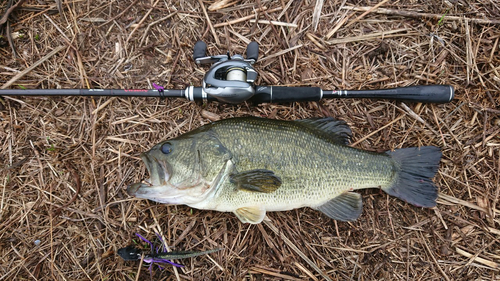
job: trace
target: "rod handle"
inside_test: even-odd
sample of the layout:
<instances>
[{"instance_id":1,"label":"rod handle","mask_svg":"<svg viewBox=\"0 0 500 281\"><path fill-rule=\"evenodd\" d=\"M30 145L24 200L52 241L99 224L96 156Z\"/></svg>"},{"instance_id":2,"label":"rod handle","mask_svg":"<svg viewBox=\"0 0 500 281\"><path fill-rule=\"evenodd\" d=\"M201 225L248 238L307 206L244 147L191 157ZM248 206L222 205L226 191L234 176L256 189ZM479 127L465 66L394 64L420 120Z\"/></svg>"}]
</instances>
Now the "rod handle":
<instances>
[{"instance_id":1,"label":"rod handle","mask_svg":"<svg viewBox=\"0 0 500 281\"><path fill-rule=\"evenodd\" d=\"M317 87L294 87L272 86L256 86L256 94L249 100L257 104L262 103L286 103L290 102L313 101L319 101L322 96L322 92L321 88Z\"/></svg>"},{"instance_id":2,"label":"rod handle","mask_svg":"<svg viewBox=\"0 0 500 281\"><path fill-rule=\"evenodd\" d=\"M454 96L454 88L449 85L419 85L417 86L401 87L388 89L366 90L348 90L328 91L324 91L324 98L363 98L386 99L412 102L433 103L446 103L451 101Z\"/></svg>"}]
</instances>

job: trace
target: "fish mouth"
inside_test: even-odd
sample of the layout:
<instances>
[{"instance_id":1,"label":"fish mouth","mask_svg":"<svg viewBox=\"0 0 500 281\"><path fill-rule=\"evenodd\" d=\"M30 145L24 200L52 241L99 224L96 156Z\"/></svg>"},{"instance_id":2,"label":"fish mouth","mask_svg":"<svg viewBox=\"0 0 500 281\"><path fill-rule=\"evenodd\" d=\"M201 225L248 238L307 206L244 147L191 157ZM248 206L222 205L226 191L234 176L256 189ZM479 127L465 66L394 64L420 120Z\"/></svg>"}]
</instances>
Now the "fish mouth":
<instances>
[{"instance_id":1,"label":"fish mouth","mask_svg":"<svg viewBox=\"0 0 500 281\"><path fill-rule=\"evenodd\" d=\"M143 161L148 171L150 178L142 181L138 183L133 183L127 187L127 193L131 196L137 196L140 191L149 188L166 185L170 177L168 166L165 162L159 160L155 157L147 153L141 153L140 157Z\"/></svg>"},{"instance_id":2,"label":"fish mouth","mask_svg":"<svg viewBox=\"0 0 500 281\"><path fill-rule=\"evenodd\" d=\"M137 193L140 189L140 188L144 186L146 187L148 186L144 183L140 183L142 182L138 183L134 183L128 186L127 189L127 194L134 197L138 194Z\"/></svg>"}]
</instances>

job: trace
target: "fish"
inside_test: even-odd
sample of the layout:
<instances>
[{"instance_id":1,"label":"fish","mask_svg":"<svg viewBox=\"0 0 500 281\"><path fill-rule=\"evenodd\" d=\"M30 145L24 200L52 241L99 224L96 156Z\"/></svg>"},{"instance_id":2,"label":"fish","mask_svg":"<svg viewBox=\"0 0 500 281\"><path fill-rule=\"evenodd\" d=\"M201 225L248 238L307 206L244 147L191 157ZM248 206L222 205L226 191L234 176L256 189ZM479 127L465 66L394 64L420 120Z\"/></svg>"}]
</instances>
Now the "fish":
<instances>
[{"instance_id":1,"label":"fish","mask_svg":"<svg viewBox=\"0 0 500 281\"><path fill-rule=\"evenodd\" d=\"M141 156L151 178L127 186L127 192L130 196L175 205L183 204L195 209L232 212L244 223L257 224L262 222L267 212L284 211L305 207L317 210L337 221L354 221L362 214L362 196L354 190L370 188L379 188L389 194L418 207L435 207L439 189L432 180L437 172L442 155L440 148L435 146L409 147L379 153L348 146L353 134L346 122L331 117L303 119L288 121L255 117L239 117L220 120L205 125L172 139L160 142Z\"/></svg>"}]
</instances>

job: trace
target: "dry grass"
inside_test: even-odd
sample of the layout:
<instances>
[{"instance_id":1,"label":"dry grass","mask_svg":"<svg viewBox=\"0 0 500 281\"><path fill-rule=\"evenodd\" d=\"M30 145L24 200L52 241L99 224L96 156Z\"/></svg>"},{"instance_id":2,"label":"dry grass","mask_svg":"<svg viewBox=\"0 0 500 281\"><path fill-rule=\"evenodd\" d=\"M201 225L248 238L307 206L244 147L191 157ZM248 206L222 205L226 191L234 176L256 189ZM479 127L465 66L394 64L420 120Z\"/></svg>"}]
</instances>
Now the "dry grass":
<instances>
[{"instance_id":1,"label":"dry grass","mask_svg":"<svg viewBox=\"0 0 500 281\"><path fill-rule=\"evenodd\" d=\"M389 101L359 100L326 100L318 102L255 106L251 105L196 104L182 100L99 98L0 98L0 280L142 280L150 278L147 269L134 262L125 262L114 253L135 239L135 232L152 239L155 231L161 233L170 247L179 250L202 250L223 247L223 252L181 261L186 267L179 269L154 270L154 280L266 280L293 279L390 280L500 280L500 116L500 69L499 32L500 5L493 1L420 1L406 0L384 3L379 7L409 12L403 15L375 9L356 9L352 7L372 7L383 1L324 1L316 30L312 22L314 9L320 1L227 1L227 7L212 11L208 7L215 1L204 1L205 13L197 1L79 1L63 1L61 13L54 2L28 0L9 17L18 56L14 58L5 36L0 41L0 86L62 45L61 50L18 78L10 88L151 88L151 82L178 89L199 84L208 66L197 67L192 59L192 47L199 38L207 42L209 54L243 53L248 42L254 40L260 44L261 61L255 64L260 76L257 84L280 85L313 85L328 89L369 89L433 83L454 85L457 98L450 104L402 104ZM129 198L124 191L127 185L145 177L145 168L136 156L161 140L173 137L209 122L202 110L224 117L255 115L288 120L329 115L346 120L353 129L356 147L377 151L420 145L436 145L443 148L442 166L435 179L442 194L436 209L417 208L374 190L363 191L364 211L360 219L352 223L336 222L310 209L270 213L271 223L254 226L241 224L233 214L194 210L184 206L169 206ZM254 19L295 24L282 26L266 24ZM0 10L5 11L6 1L2 1ZM450 16L439 21L442 14Z\"/></svg>"}]
</instances>

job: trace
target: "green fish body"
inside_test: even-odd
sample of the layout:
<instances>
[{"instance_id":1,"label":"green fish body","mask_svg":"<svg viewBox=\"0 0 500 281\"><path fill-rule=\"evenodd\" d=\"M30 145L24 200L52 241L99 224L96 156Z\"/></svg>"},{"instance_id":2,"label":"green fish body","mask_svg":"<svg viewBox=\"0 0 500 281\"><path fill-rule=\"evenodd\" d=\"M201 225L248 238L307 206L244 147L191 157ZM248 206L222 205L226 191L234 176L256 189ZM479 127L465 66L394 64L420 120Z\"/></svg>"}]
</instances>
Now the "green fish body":
<instances>
[{"instance_id":1,"label":"green fish body","mask_svg":"<svg viewBox=\"0 0 500 281\"><path fill-rule=\"evenodd\" d=\"M362 212L362 197L352 190L368 188L380 188L390 194L417 206L434 207L437 196L437 188L432 181L439 165L441 153L438 147L406 148L384 153L370 152L347 146L352 132L345 122L329 118L308 119L292 121L284 121L252 117L245 117L222 120L206 125L174 139L159 143L141 156L147 167L151 178L144 183L137 183L129 186L128 193L133 196L170 204L184 204L194 208L235 213L242 222L259 223L263 220L267 211L283 211L303 207L309 207L319 210L335 220L354 221Z\"/></svg>"}]
</instances>

